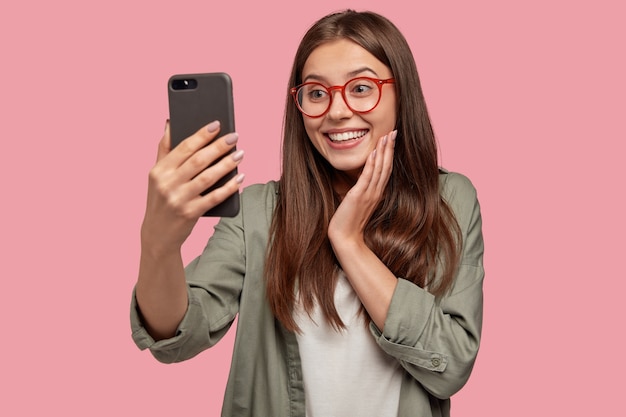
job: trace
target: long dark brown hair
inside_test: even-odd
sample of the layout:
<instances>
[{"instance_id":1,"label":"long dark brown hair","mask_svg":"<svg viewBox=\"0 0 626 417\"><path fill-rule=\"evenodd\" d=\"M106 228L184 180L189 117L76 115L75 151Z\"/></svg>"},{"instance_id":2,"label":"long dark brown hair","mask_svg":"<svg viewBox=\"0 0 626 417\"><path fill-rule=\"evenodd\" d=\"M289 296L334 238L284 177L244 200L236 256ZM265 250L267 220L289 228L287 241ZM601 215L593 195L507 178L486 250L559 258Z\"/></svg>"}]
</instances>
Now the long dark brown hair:
<instances>
[{"instance_id":1,"label":"long dark brown hair","mask_svg":"<svg viewBox=\"0 0 626 417\"><path fill-rule=\"evenodd\" d=\"M407 41L393 23L377 13L346 11L329 15L316 22L304 36L296 53L288 87L300 85L304 63L315 48L331 40L348 39L358 44L391 69L394 78L397 97L397 134L392 175L382 200L366 227L365 236L367 245L395 275L409 280L437 296L443 295L451 286L459 263L461 238L459 227L451 210L440 195L437 147L424 99L414 59ZM338 329L344 327L334 305L334 291L337 275L337 261L327 235L329 223L340 201L333 189L333 167L316 151L305 131L303 117L287 92L283 137L282 169L276 207L271 225L265 272L268 301L275 316L289 331L299 330L292 314L297 301L309 314L317 302L328 323Z\"/></svg>"}]
</instances>

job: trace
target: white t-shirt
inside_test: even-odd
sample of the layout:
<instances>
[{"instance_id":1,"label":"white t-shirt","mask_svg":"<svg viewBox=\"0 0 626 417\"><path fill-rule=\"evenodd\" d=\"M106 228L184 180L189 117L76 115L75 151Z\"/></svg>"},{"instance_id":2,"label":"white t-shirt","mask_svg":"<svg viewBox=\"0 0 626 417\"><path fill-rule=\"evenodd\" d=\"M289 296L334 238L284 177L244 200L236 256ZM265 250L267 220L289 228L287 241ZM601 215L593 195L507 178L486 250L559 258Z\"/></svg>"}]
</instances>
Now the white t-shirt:
<instances>
[{"instance_id":1,"label":"white t-shirt","mask_svg":"<svg viewBox=\"0 0 626 417\"><path fill-rule=\"evenodd\" d=\"M344 417L349 416L370 417L397 417L400 389L403 371L397 360L388 355L377 345L364 320L364 316L360 314L361 302L343 272L340 272L334 296L336 310L347 328L342 331L336 331L324 319L318 306L314 308L310 318L299 305L296 309L295 319L302 332L297 337L302 364L307 417Z\"/></svg>"}]
</instances>

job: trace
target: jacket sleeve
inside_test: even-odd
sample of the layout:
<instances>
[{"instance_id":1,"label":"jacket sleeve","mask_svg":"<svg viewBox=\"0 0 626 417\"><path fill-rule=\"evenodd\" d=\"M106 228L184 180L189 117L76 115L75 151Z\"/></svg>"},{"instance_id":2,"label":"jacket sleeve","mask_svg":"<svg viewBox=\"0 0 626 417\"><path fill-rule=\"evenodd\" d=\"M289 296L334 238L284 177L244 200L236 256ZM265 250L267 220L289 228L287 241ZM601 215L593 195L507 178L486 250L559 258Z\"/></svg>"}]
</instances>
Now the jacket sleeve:
<instances>
[{"instance_id":1,"label":"jacket sleeve","mask_svg":"<svg viewBox=\"0 0 626 417\"><path fill-rule=\"evenodd\" d=\"M185 269L188 286L188 309L178 328L175 336L169 339L155 341L148 333L142 324L134 293L131 302L131 326L133 339L140 349L149 349L155 358L161 362L168 363L179 362L190 358L218 342L226 333L232 324L239 309L239 300L245 273L245 252L241 212L237 217L221 219L202 254L191 262Z\"/></svg>"},{"instance_id":2,"label":"jacket sleeve","mask_svg":"<svg viewBox=\"0 0 626 417\"><path fill-rule=\"evenodd\" d=\"M473 367L479 347L482 319L483 297L482 286L484 275L483 262L483 245L481 215L475 189L469 180L460 174L447 173L443 184L444 196L454 212L462 232L463 246L460 266L450 293L439 300L425 290L406 280L400 278L393 296L383 333L372 323L370 329L376 338L379 345L385 352L399 360L402 366L432 395L441 399L451 398L466 383Z\"/></svg>"}]
</instances>

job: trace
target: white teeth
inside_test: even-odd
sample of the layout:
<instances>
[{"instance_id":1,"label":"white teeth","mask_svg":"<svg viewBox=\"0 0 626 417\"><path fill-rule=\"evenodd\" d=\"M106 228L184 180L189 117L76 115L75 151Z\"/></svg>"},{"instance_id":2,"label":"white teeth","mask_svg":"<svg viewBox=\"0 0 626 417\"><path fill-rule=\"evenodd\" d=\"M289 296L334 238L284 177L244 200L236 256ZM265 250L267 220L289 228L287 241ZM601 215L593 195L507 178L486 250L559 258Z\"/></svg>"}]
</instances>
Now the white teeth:
<instances>
[{"instance_id":1,"label":"white teeth","mask_svg":"<svg viewBox=\"0 0 626 417\"><path fill-rule=\"evenodd\" d=\"M364 136L367 132L367 130L361 130L359 131L354 131L339 133L333 133L328 135L331 140L336 142L341 141L345 141L358 138Z\"/></svg>"}]
</instances>

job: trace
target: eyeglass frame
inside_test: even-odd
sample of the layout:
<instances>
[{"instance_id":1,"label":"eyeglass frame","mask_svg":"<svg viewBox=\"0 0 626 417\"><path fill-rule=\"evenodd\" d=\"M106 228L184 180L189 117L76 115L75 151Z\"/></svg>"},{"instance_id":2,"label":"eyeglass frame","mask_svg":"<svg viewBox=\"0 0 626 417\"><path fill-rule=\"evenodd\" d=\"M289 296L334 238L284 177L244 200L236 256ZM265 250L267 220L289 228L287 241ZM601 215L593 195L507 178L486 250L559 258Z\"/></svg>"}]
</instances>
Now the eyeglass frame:
<instances>
[{"instance_id":1,"label":"eyeglass frame","mask_svg":"<svg viewBox=\"0 0 626 417\"><path fill-rule=\"evenodd\" d=\"M342 86L338 85L334 86L326 86L322 83L313 81L300 84L294 87L290 88L290 93L293 97L297 108L304 115L311 118L318 118L322 117L328 113L332 105L334 95L332 90L339 90L346 106L354 113L365 114L374 110L378 105L382 96L382 87L387 84L395 84L395 78L381 79L364 76L356 77L349 80ZM352 82L359 79L366 79L372 81L378 86L379 92L378 100L377 101L372 108L366 111L359 111L352 108L348 102L345 93L345 88ZM318 85L324 88L329 93L329 102L326 110L322 114L315 116L308 115L301 107L297 95L299 89L306 85L311 85L313 84Z\"/></svg>"}]
</instances>

